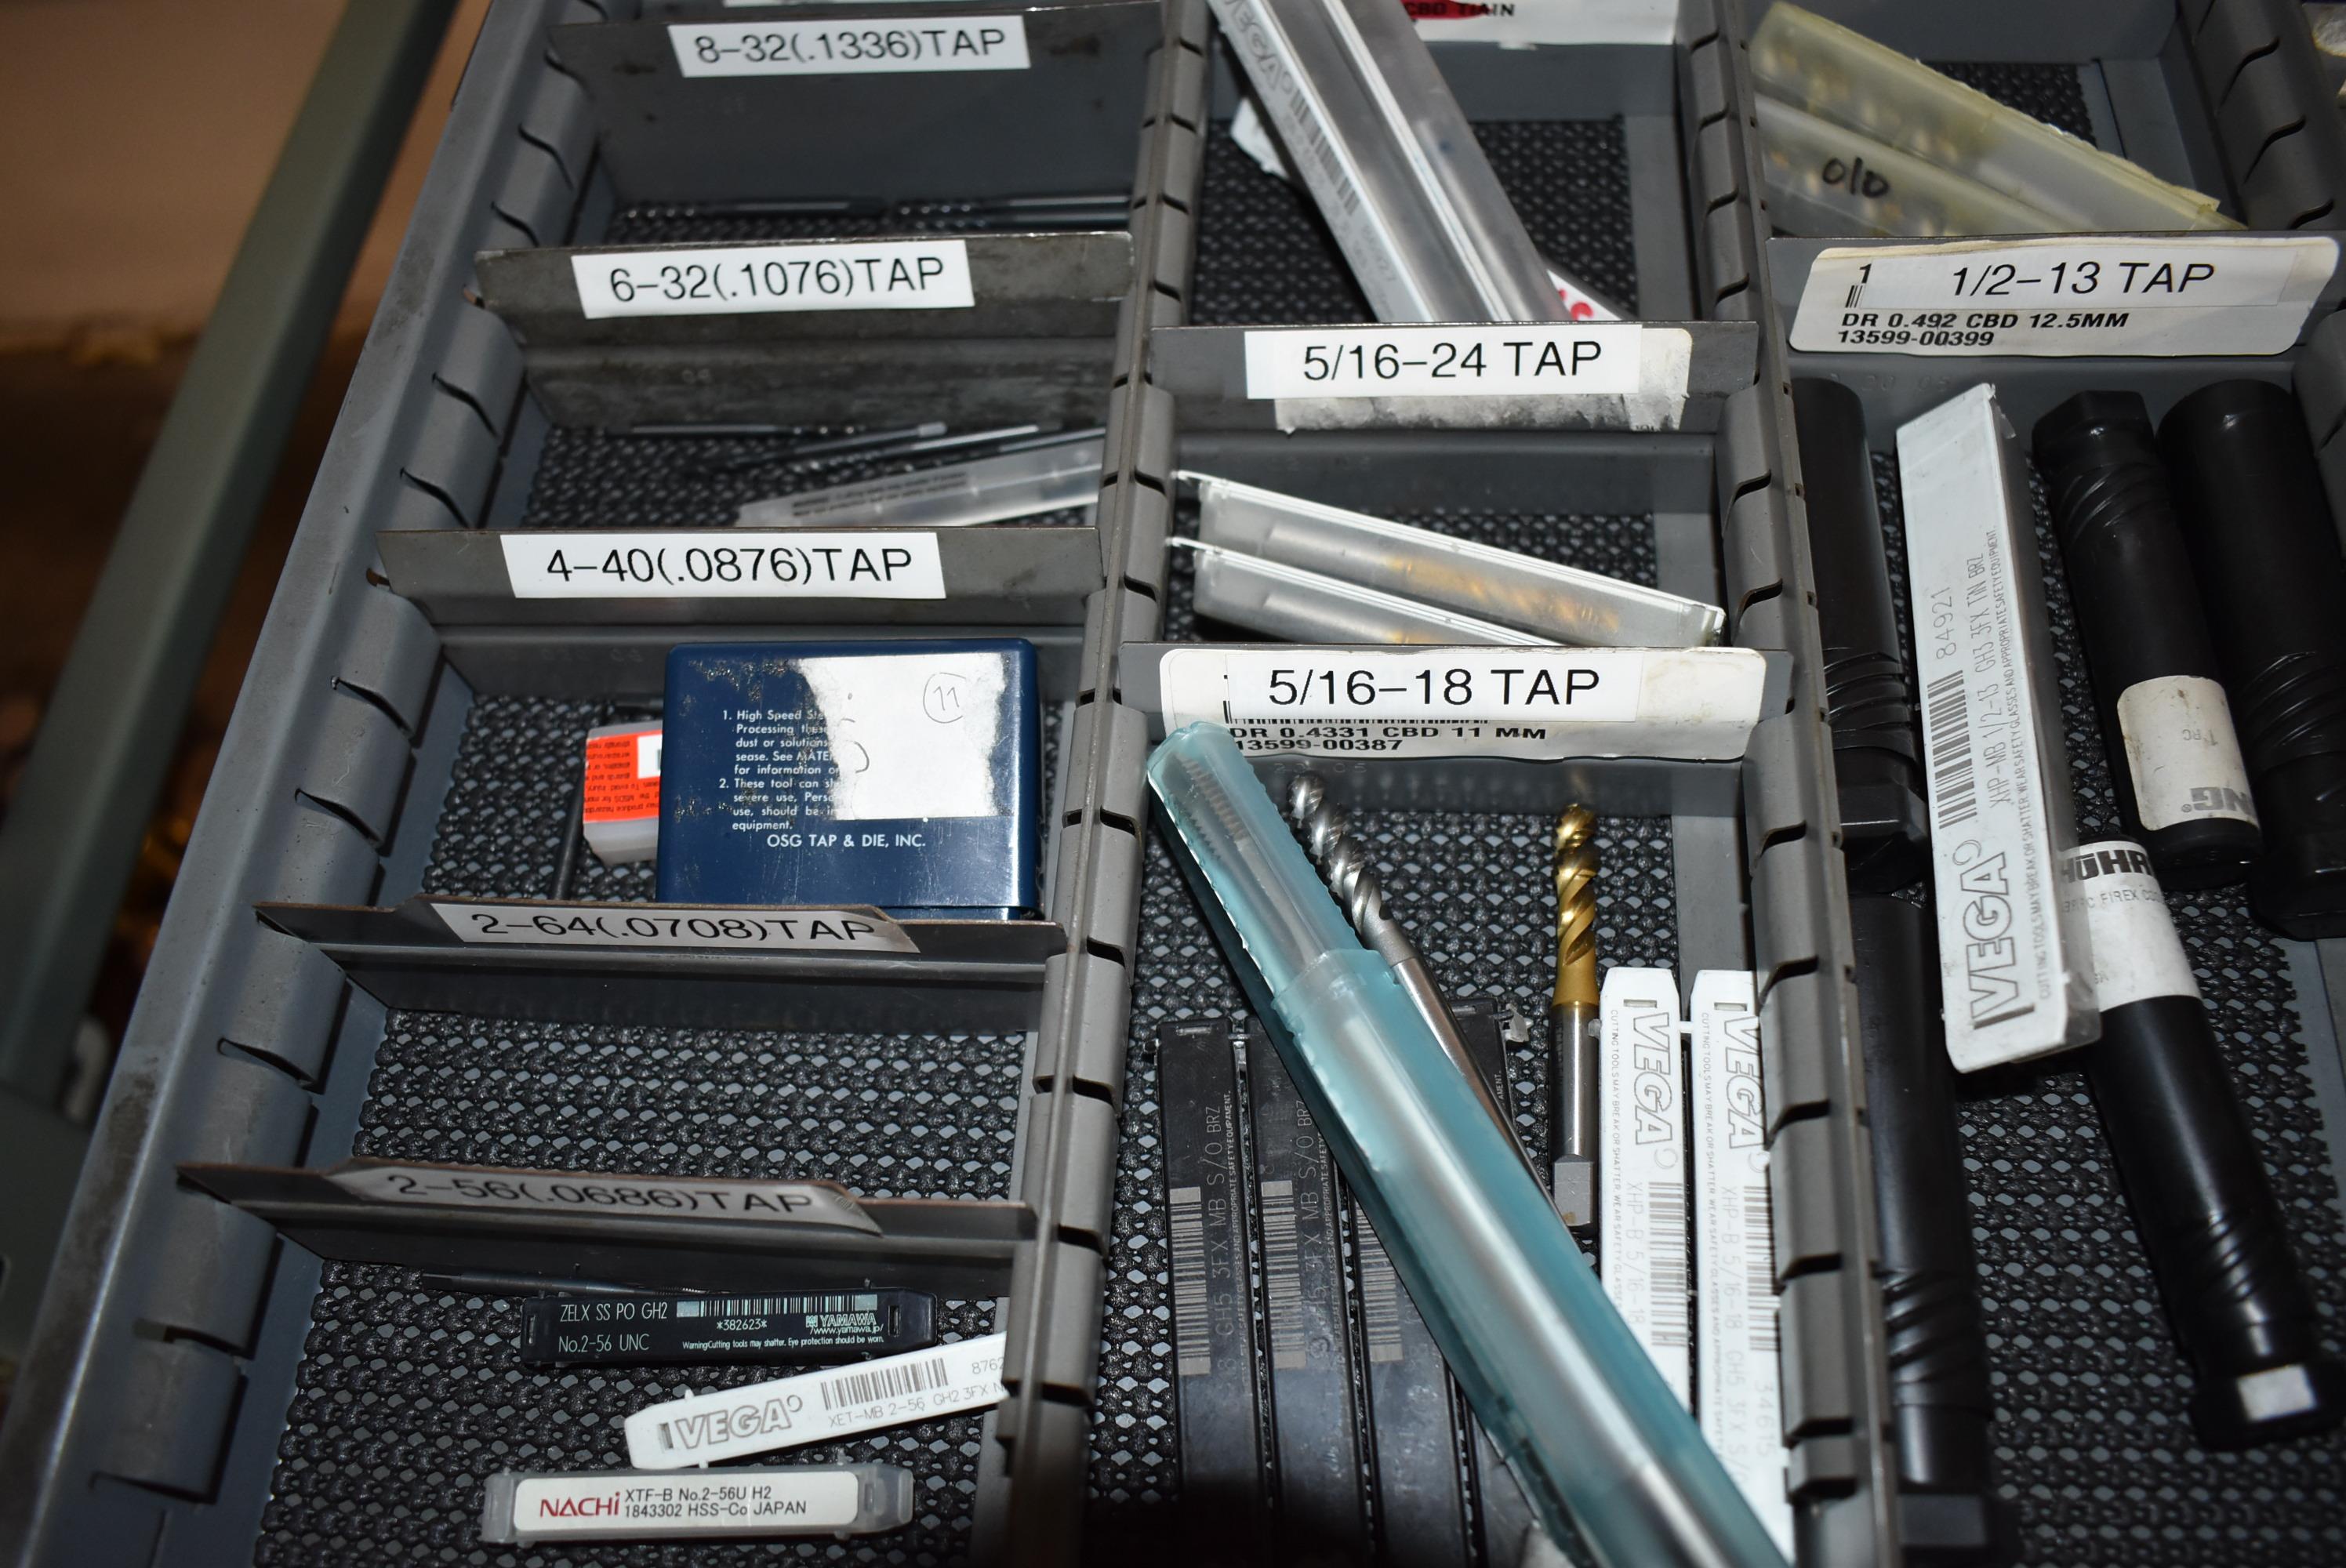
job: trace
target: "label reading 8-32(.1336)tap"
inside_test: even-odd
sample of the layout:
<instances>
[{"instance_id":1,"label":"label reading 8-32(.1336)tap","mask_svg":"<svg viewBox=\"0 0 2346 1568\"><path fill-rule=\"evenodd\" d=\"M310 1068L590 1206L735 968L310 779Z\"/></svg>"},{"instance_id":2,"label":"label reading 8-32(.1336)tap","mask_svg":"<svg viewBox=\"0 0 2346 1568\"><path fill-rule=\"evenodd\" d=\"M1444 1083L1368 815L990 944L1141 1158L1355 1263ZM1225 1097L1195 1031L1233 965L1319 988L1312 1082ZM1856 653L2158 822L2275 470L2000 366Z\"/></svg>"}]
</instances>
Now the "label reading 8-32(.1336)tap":
<instances>
[{"instance_id":1,"label":"label reading 8-32(.1336)tap","mask_svg":"<svg viewBox=\"0 0 2346 1568\"><path fill-rule=\"evenodd\" d=\"M1031 65L1023 16L1014 14L996 15L859 17L837 21L788 20L740 23L705 22L671 25L668 31L680 73L687 77L919 73L1024 70Z\"/></svg>"},{"instance_id":2,"label":"label reading 8-32(.1336)tap","mask_svg":"<svg viewBox=\"0 0 2346 1568\"><path fill-rule=\"evenodd\" d=\"M2099 356L2271 355L2292 347L2337 263L2338 243L2329 236L2270 237L2205 235L2160 238L2016 239L1931 244L1831 248L1818 253L1803 290L1790 341L1796 351L1933 356Z\"/></svg>"},{"instance_id":3,"label":"label reading 8-32(.1336)tap","mask_svg":"<svg viewBox=\"0 0 2346 1568\"><path fill-rule=\"evenodd\" d=\"M861 311L970 309L974 302L964 241L956 239L589 251L570 257L582 314L589 318Z\"/></svg>"},{"instance_id":4,"label":"label reading 8-32(.1336)tap","mask_svg":"<svg viewBox=\"0 0 2346 1568\"><path fill-rule=\"evenodd\" d=\"M1244 338L1247 394L1251 400L1277 399L1638 393L1642 384L1644 329L1636 323L1591 321L1574 324L1512 324L1504 326L1336 327L1310 330L1250 331Z\"/></svg>"}]
</instances>

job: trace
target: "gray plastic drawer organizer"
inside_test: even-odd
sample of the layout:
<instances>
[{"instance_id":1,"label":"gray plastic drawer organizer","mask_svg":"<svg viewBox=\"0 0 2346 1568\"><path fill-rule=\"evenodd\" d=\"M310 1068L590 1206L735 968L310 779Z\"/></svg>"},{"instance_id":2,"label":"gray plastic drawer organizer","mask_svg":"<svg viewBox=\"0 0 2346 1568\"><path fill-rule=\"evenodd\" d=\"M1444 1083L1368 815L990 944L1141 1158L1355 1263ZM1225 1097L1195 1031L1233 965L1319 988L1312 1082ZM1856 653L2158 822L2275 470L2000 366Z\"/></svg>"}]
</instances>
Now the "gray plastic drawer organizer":
<instances>
[{"instance_id":1,"label":"gray plastic drawer organizer","mask_svg":"<svg viewBox=\"0 0 2346 1568\"><path fill-rule=\"evenodd\" d=\"M1170 1561L1182 1488L1174 1435L1154 1059L1159 1022L1242 1014L1245 1004L1148 815L1159 649L1195 639L1178 470L1202 467L1711 599L1770 667L1771 705L1740 765L1349 763L1325 769L1385 862L1395 903L1453 998L1540 1014L1550 972L1547 816L1570 799L1601 810L1606 962L1754 969L1763 998L1787 1410L1803 1568L1901 1562L1851 949L1789 386L1792 374L1843 378L1863 392L1877 452L1903 416L1986 378L2022 423L2080 386L2133 386L2155 405L2228 373L2293 380L2346 501L2346 338L2329 332L2276 361L1944 361L1789 355L1783 335L1817 241L1770 238L1751 152L1739 0L1685 0L1673 46L1437 46L1437 57L1545 253L1647 321L1686 324L1693 373L1669 429L1398 426L1281 431L1236 388L1243 327L1365 319L1344 267L1300 196L1250 164L1228 134L1236 95L1200 0L1106 0L1026 11L1031 69L900 77L682 77L665 23L719 15L710 4L498 0L489 15L264 633L116 1081L6 1436L5 1528L37 1563L542 1563L572 1558L477 1543L483 1475L620 1464L619 1417L658 1397L767 1376L761 1368L532 1372L514 1361L517 1311L491 1274L712 1288L873 1281L937 1289L954 1336L1007 1330L1005 1404L792 1456L892 1461L918 1477L911 1529L804 1554L893 1562ZM974 633L1025 636L1039 651L1046 723L1045 918L915 926L915 955L464 944L424 899L640 902L648 868L607 869L578 844L577 754L589 727L656 710L672 644ZM2307 1563L2346 1559L2346 1449L2336 1440L2222 1460L2192 1448L2177 1420L2181 1378L2074 1076L1991 1087L1965 1105L2006 1492L2027 1563ZM714 527L748 499L877 470L780 463L787 431L912 423L1106 425L1099 505L942 538L946 600L516 598L501 545L512 530ZM1819 7L2227 202L2254 229L2339 226L2346 156L2302 33L2281 0L2158 5ZM2324 1311L2346 1310L2333 1129L2346 1113L2331 1016L2346 962L2212 908L2195 950ZM977 305L968 312L580 318L562 248L939 232L966 236ZM760 1237L667 1217L548 1218L355 1202L317 1174L350 1157L592 1172L833 1179L868 1201L877 1235ZM1546 1144L1538 1033L1509 1063L1535 1158ZM599 1546L594 1562L685 1562L684 1547ZM2081 790L2096 788L2091 717L2070 715Z\"/></svg>"}]
</instances>

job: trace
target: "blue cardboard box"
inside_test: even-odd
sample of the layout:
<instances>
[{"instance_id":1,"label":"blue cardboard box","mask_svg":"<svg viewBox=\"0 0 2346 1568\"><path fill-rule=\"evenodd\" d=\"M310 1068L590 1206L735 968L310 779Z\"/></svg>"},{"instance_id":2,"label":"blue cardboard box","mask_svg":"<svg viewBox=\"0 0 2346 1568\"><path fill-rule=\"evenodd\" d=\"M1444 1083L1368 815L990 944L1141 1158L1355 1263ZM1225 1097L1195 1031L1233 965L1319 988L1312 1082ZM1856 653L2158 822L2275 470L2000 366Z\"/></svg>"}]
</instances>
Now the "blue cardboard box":
<instances>
[{"instance_id":1,"label":"blue cardboard box","mask_svg":"<svg viewBox=\"0 0 2346 1568\"><path fill-rule=\"evenodd\" d=\"M1008 918L1039 909L1038 814L1041 786L1037 681L1033 647L1018 639L876 640L848 642L678 646L667 664L657 894L668 902L879 907L898 917Z\"/></svg>"}]
</instances>

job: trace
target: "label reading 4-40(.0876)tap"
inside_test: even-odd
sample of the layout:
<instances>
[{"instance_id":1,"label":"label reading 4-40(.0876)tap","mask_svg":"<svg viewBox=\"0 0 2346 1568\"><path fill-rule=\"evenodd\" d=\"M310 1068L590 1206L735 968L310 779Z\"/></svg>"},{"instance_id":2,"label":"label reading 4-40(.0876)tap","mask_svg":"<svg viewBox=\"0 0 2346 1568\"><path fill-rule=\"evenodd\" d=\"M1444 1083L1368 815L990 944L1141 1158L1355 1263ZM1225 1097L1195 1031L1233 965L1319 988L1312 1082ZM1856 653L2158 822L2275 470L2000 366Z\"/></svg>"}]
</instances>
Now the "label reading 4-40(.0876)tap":
<instances>
[{"instance_id":1,"label":"label reading 4-40(.0876)tap","mask_svg":"<svg viewBox=\"0 0 2346 1568\"><path fill-rule=\"evenodd\" d=\"M1833 247L1818 253L1802 292L1790 341L1798 351L1934 356L2103 356L2273 355L2292 347L2338 262L2338 242L2327 236L2265 237L2206 235L2176 237L1969 240L1944 244Z\"/></svg>"}]
</instances>

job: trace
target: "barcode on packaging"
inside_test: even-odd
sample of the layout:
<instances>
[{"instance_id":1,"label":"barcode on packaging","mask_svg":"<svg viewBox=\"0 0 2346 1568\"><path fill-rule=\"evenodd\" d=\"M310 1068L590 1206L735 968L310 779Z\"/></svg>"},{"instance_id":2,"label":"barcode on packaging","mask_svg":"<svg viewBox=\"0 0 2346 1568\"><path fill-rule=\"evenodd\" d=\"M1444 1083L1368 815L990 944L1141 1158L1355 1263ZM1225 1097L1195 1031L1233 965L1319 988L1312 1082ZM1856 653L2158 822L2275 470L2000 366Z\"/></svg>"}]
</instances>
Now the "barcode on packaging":
<instances>
[{"instance_id":1,"label":"barcode on packaging","mask_svg":"<svg viewBox=\"0 0 2346 1568\"><path fill-rule=\"evenodd\" d=\"M2057 694L2035 542L2033 510L2016 438L1989 387L1982 384L1904 423L1897 436L1933 827L1932 848L1946 1046L1956 1069L1966 1072L2081 1044L2097 1031L2081 911L2055 881L2055 852L2072 838L2068 764L2057 726Z\"/></svg>"},{"instance_id":2,"label":"barcode on packaging","mask_svg":"<svg viewBox=\"0 0 2346 1568\"><path fill-rule=\"evenodd\" d=\"M1695 977L1689 1006L1696 1281L1696 1414L1704 1434L1788 1559L1793 1551L1781 1424L1780 1374L1760 1031L1753 977L1748 971L1704 971Z\"/></svg>"},{"instance_id":3,"label":"barcode on packaging","mask_svg":"<svg viewBox=\"0 0 2346 1568\"><path fill-rule=\"evenodd\" d=\"M1201 1187L1191 1186L1169 1189L1171 1271L1176 1324L1205 1323L1210 1306ZM1210 1375L1213 1369L1210 1337L1180 1333L1177 1371L1182 1377Z\"/></svg>"},{"instance_id":4,"label":"barcode on packaging","mask_svg":"<svg viewBox=\"0 0 2346 1568\"><path fill-rule=\"evenodd\" d=\"M656 1403L627 1417L624 1425L631 1462L638 1468L668 1471L780 1450L990 1406L1006 1398L1001 1379L1007 1336L996 1334L864 1362L853 1371L812 1373Z\"/></svg>"},{"instance_id":5,"label":"barcode on packaging","mask_svg":"<svg viewBox=\"0 0 2346 1568\"><path fill-rule=\"evenodd\" d=\"M1682 1403L1690 1403L1686 1098L1679 1041L1679 994L1668 969L1617 966L1607 972L1601 990L1599 1228L1602 1243L1601 1278L1606 1292Z\"/></svg>"}]
</instances>

